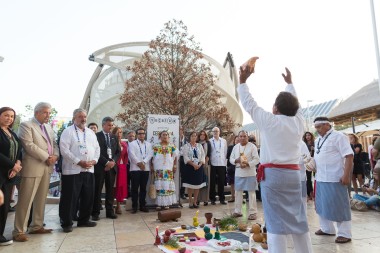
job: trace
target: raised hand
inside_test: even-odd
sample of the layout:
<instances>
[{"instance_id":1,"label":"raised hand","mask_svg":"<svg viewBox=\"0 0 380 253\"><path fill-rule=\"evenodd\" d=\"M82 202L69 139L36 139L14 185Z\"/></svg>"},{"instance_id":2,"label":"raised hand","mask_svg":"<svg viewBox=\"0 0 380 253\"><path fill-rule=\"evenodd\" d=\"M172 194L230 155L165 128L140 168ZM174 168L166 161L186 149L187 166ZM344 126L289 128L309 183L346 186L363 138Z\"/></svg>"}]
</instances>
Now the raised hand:
<instances>
[{"instance_id":1,"label":"raised hand","mask_svg":"<svg viewBox=\"0 0 380 253\"><path fill-rule=\"evenodd\" d=\"M292 84L292 78L291 73L288 68L285 67L286 72L286 76L283 72L282 75L283 77L285 82L288 84Z\"/></svg>"}]
</instances>

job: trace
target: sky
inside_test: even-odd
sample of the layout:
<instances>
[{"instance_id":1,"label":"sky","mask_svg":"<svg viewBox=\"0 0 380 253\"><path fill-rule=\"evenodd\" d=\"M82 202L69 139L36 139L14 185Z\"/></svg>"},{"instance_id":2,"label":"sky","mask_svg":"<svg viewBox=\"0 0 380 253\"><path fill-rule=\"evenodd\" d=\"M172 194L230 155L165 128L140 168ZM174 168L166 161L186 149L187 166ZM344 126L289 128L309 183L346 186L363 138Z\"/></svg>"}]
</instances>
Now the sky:
<instances>
[{"instance_id":1,"label":"sky","mask_svg":"<svg viewBox=\"0 0 380 253\"><path fill-rule=\"evenodd\" d=\"M11 106L19 113L25 113L25 105L34 105L41 101L50 102L58 112L58 116L69 117L75 108L79 107L89 80L97 64L88 60L88 56L93 52L107 46L126 42L149 41L156 37L166 22L173 19L181 20L188 26L188 31L202 47L202 52L223 64L228 51L232 53L236 66L239 66L252 56L259 56L254 75L247 82L254 97L264 109L270 110L277 94L285 87L281 74L287 66L291 71L301 105L304 107L337 98L345 98L369 83L378 78L370 8L370 0L228 0L194 0L190 1L170 0L151 1L145 0L79 0L52 1L48 0L24 0L14 1L0 0L0 55L5 59L0 65L0 106ZM380 36L380 0L374 0L377 20L377 31ZM245 112L243 124L253 122Z\"/></svg>"}]
</instances>

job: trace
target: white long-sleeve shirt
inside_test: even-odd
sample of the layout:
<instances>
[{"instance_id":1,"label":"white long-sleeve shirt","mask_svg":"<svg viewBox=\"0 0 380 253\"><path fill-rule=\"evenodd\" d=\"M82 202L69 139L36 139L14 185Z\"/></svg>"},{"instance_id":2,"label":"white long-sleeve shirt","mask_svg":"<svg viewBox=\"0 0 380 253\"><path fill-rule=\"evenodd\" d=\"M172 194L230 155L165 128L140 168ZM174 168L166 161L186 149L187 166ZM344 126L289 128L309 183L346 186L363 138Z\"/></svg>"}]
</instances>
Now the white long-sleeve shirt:
<instances>
[{"instance_id":1,"label":"white long-sleeve shirt","mask_svg":"<svg viewBox=\"0 0 380 253\"><path fill-rule=\"evenodd\" d=\"M257 148L253 143L248 142L244 147L240 144L236 144L233 149L231 153L230 159L230 163L236 165L235 174L236 177L245 177L256 176L256 166L259 162L259 157L258 153ZM243 154L247 157L248 165L249 163L249 168L242 168L240 167L240 163L235 163L235 160L239 158L241 153L245 153Z\"/></svg>"},{"instance_id":2,"label":"white long-sleeve shirt","mask_svg":"<svg viewBox=\"0 0 380 253\"><path fill-rule=\"evenodd\" d=\"M226 166L227 164L227 150L228 148L227 143L225 139L219 137L219 138L217 141L214 137L210 139L211 147L211 154L210 161L212 166Z\"/></svg>"},{"instance_id":3,"label":"white long-sleeve shirt","mask_svg":"<svg viewBox=\"0 0 380 253\"><path fill-rule=\"evenodd\" d=\"M301 141L301 155L299 165L300 165L300 169L301 181L305 181L307 180L306 175L306 165L305 167L304 159L305 157L310 158L310 151L309 151L307 146L305 142L303 141Z\"/></svg>"},{"instance_id":4,"label":"white long-sleeve shirt","mask_svg":"<svg viewBox=\"0 0 380 253\"><path fill-rule=\"evenodd\" d=\"M146 163L145 164L145 171L150 171L150 161L153 156L153 152L151 143L144 141L143 143L139 140L138 139L129 143L128 150L128 155L130 162L130 171L138 171L142 170L137 166L137 163L142 162Z\"/></svg>"},{"instance_id":5,"label":"white long-sleeve shirt","mask_svg":"<svg viewBox=\"0 0 380 253\"><path fill-rule=\"evenodd\" d=\"M63 131L59 141L60 151L63 159L62 162L62 175L73 175L85 171L93 173L94 171L94 166L87 170L82 168L81 166L77 165L81 160L86 161L98 161L100 154L100 149L97 138L95 134L91 129L87 128L83 131L73 125L71 125Z\"/></svg>"},{"instance_id":6,"label":"white long-sleeve shirt","mask_svg":"<svg viewBox=\"0 0 380 253\"><path fill-rule=\"evenodd\" d=\"M304 117L303 119L301 108L297 111L296 115L292 117L283 115L276 115L266 111L257 105L257 103L250 93L247 84L240 84L237 89L242 104L245 110L250 114L260 131L261 140L260 159L261 164L271 163L278 164L298 164L301 153L300 152L301 141L304 131ZM296 96L295 90L293 84L288 84L285 91L289 92Z\"/></svg>"}]
</instances>

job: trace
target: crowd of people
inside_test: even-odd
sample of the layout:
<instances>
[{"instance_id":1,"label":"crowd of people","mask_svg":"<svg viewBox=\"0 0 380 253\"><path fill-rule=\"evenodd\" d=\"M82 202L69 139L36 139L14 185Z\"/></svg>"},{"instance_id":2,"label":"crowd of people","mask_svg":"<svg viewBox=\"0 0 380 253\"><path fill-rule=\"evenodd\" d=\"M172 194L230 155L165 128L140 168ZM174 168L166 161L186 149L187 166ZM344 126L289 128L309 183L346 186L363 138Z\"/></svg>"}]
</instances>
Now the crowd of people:
<instances>
[{"instance_id":1,"label":"crowd of people","mask_svg":"<svg viewBox=\"0 0 380 253\"><path fill-rule=\"evenodd\" d=\"M149 211L147 204L147 185L150 177L155 189L155 202L157 211L169 208L178 203L175 176L179 172L179 198L188 198L188 208L200 208L200 203L216 205L217 199L221 205L226 205L225 186L230 184L231 196L228 202L234 203L233 217L241 217L245 192L248 200L247 216L250 221L258 218L257 199L262 200L268 243L271 252L286 252L287 235L293 237L295 252L312 252L310 235L306 213L306 201L315 199L315 207L320 223L320 229L314 233L320 236L336 236L335 243L346 243L351 241L351 215L349 185L353 184L355 193L353 198L372 208L379 208L380 138L373 142L368 160L372 170L373 179L371 185L364 185L366 160L363 154L363 148L354 134L348 136L333 129L332 124L327 117L317 117L313 122L318 135L315 140L313 133L304 131L304 121L289 69L283 76L287 88L277 96L271 113L260 108L247 88L246 81L255 70L241 67L238 93L244 108L251 116L261 133L259 149L255 137L242 130L232 138L231 145L223 138L219 127L213 127L211 139L205 129L199 132L180 129L179 148L170 142L170 131L160 131L158 143L152 144L146 140L146 130L142 128L124 134L122 129L114 125L114 119L110 117L103 118L100 131L96 123L87 124L87 111L81 108L74 110L72 124L63 131L58 142L51 127L48 123L52 108L49 103L42 102L35 105L33 118L20 124L18 135L11 130L17 113L10 107L0 107L0 204L0 245L10 245L13 241L3 237L15 178L21 176L12 240L20 242L28 241L27 231L31 234L47 234L53 231L44 225L45 202L53 169L59 163L61 175L61 193L59 207L59 216L63 232L68 233L73 231L73 223L77 221L77 227L95 227L103 209L101 197L105 187L105 218L116 219L122 212L121 206L127 198L131 196L132 214ZM316 171L307 171L306 159L315 161ZM358 195L359 188L370 195ZM313 173L315 180L313 188ZM125 143L123 137L128 139Z\"/></svg>"}]
</instances>

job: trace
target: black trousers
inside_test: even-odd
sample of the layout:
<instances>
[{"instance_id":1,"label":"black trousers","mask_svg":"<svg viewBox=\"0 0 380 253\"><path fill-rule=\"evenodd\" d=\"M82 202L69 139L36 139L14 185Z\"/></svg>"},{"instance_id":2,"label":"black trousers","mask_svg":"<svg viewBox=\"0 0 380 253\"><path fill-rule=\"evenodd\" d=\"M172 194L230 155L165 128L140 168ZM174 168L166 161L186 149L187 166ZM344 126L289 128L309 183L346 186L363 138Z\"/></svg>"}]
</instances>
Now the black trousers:
<instances>
[{"instance_id":1,"label":"black trousers","mask_svg":"<svg viewBox=\"0 0 380 253\"><path fill-rule=\"evenodd\" d=\"M226 176L226 166L212 166L211 164L210 179L210 192L209 194L211 202L216 200L215 187L216 183L218 186L218 191L219 201L224 201L225 199L224 188Z\"/></svg>"},{"instance_id":2,"label":"black trousers","mask_svg":"<svg viewBox=\"0 0 380 253\"><path fill-rule=\"evenodd\" d=\"M107 215L112 214L114 213L113 209L114 197L114 186L116 174L116 172L113 168L108 171L100 170L95 170L94 174L95 178L95 185L94 202L92 211L92 215L99 215L100 213L101 194L103 186L103 184L105 185L105 189L106 193L105 198L105 205L106 213Z\"/></svg>"},{"instance_id":3,"label":"black trousers","mask_svg":"<svg viewBox=\"0 0 380 253\"><path fill-rule=\"evenodd\" d=\"M307 179L306 183L307 191L307 196L309 196L310 198L310 196L313 191L312 173L311 171L306 171L306 175Z\"/></svg>"},{"instance_id":4,"label":"black trousers","mask_svg":"<svg viewBox=\"0 0 380 253\"><path fill-rule=\"evenodd\" d=\"M61 226L64 227L72 226L73 210L77 208L78 199L80 199L79 206L79 213L78 224L82 224L89 221L93 204L94 196L94 174L89 172L80 172L82 173L71 175L62 175L61 180L61 196L59 206L59 214L61 221Z\"/></svg>"},{"instance_id":5,"label":"black trousers","mask_svg":"<svg viewBox=\"0 0 380 253\"><path fill-rule=\"evenodd\" d=\"M180 172L180 176L179 174L180 180L180 196L186 195L185 194L185 186L184 188L182 184L183 180L183 176L182 178L183 172L185 169L186 165L185 165L183 156L180 156L179 163L180 170L179 170Z\"/></svg>"},{"instance_id":6,"label":"black trousers","mask_svg":"<svg viewBox=\"0 0 380 253\"><path fill-rule=\"evenodd\" d=\"M140 208L145 207L146 203L145 201L146 195L146 189L150 171L132 171L130 172L131 176L131 183L132 203L132 209L137 210L139 203Z\"/></svg>"},{"instance_id":7,"label":"black trousers","mask_svg":"<svg viewBox=\"0 0 380 253\"><path fill-rule=\"evenodd\" d=\"M0 236L2 236L4 234L6 223L7 218L10 205L11 194L12 190L13 184L9 182L5 182L0 185L0 189L3 191L4 197L4 203L1 207L0 205Z\"/></svg>"}]
</instances>

